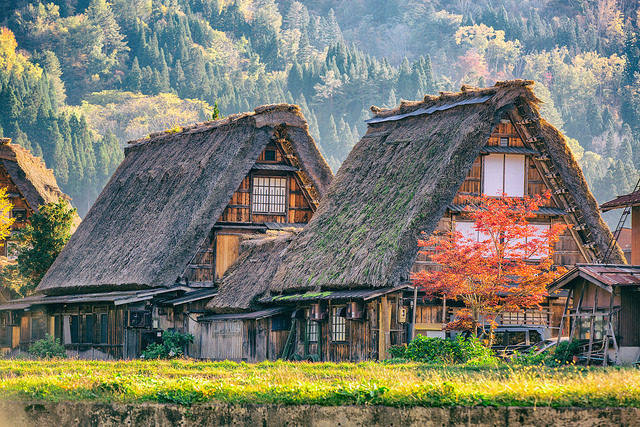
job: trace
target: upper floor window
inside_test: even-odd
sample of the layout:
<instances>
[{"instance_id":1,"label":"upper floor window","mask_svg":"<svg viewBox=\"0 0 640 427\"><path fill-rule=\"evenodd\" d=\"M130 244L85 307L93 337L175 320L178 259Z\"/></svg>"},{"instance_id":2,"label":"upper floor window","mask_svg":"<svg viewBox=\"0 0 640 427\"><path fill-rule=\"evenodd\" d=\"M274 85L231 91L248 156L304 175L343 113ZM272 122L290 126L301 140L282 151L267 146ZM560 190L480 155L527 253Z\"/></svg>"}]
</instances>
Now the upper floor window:
<instances>
[{"instance_id":1,"label":"upper floor window","mask_svg":"<svg viewBox=\"0 0 640 427\"><path fill-rule=\"evenodd\" d=\"M503 154L491 154L484 157L484 168L483 193L489 196L497 196L504 193L508 196L515 197L520 197L524 196L525 190L525 155Z\"/></svg>"},{"instance_id":2,"label":"upper floor window","mask_svg":"<svg viewBox=\"0 0 640 427\"><path fill-rule=\"evenodd\" d=\"M276 161L276 151L272 149L266 149L264 152L264 160L267 161Z\"/></svg>"},{"instance_id":3,"label":"upper floor window","mask_svg":"<svg viewBox=\"0 0 640 427\"><path fill-rule=\"evenodd\" d=\"M501 147L508 147L509 145L509 138L507 137L501 137L499 141L500 148Z\"/></svg>"},{"instance_id":4,"label":"upper floor window","mask_svg":"<svg viewBox=\"0 0 640 427\"><path fill-rule=\"evenodd\" d=\"M286 178L274 177L266 177L256 176L253 178L252 201L252 209L254 213L279 214L284 214L286 211Z\"/></svg>"}]
</instances>

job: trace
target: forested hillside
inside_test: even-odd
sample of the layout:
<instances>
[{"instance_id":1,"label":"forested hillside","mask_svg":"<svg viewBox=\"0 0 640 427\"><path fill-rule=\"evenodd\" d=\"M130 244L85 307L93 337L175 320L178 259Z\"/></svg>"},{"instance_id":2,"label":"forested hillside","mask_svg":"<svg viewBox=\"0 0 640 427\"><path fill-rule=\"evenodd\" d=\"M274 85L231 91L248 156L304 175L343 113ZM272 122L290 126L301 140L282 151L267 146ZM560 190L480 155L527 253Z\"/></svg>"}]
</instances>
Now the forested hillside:
<instances>
[{"instance_id":1,"label":"forested hillside","mask_svg":"<svg viewBox=\"0 0 640 427\"><path fill-rule=\"evenodd\" d=\"M566 133L597 198L602 202L634 187L640 162L640 3L630 0L474 0L302 0L44 0L4 0L0 5L0 131L44 158L83 216L122 158L121 146L128 140L154 132L210 118L216 101L224 115L251 110L262 103L287 102L300 104L330 165L335 171L364 131L371 104L389 108L404 99L420 99L427 93L456 90L464 83L482 87L507 78L535 79L537 95L544 101L543 115Z\"/></svg>"}]
</instances>

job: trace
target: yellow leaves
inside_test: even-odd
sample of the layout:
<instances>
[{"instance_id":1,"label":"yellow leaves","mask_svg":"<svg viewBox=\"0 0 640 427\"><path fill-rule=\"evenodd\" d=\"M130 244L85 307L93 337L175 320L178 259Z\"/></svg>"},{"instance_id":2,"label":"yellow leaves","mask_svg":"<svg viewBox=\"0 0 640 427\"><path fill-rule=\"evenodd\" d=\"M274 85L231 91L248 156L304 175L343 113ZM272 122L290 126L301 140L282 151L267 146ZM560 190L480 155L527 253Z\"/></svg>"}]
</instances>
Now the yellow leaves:
<instances>
[{"instance_id":1,"label":"yellow leaves","mask_svg":"<svg viewBox=\"0 0 640 427\"><path fill-rule=\"evenodd\" d=\"M6 188L0 188L0 240L4 240L10 235L11 227L14 221L14 218L10 218L10 212L13 207L7 196L6 192Z\"/></svg>"},{"instance_id":2,"label":"yellow leaves","mask_svg":"<svg viewBox=\"0 0 640 427\"><path fill-rule=\"evenodd\" d=\"M16 59L16 53L17 43L14 34L8 29L4 27L0 27L0 68L9 72L15 63Z\"/></svg>"}]
</instances>

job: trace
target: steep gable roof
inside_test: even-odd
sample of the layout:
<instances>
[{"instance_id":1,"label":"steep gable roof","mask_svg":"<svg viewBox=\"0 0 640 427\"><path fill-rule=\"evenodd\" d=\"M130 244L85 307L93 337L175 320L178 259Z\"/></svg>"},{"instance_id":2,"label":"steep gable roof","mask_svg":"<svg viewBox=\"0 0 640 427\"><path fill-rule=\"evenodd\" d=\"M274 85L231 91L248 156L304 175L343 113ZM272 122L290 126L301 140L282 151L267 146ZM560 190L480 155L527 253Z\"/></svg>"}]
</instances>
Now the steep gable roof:
<instances>
[{"instance_id":1,"label":"steep gable roof","mask_svg":"<svg viewBox=\"0 0 640 427\"><path fill-rule=\"evenodd\" d=\"M326 192L332 173L309 134L307 124L298 107L293 105L280 104L261 107L252 112L185 128L179 133L158 133L145 140L133 141L127 149L125 158L67 245L42 280L37 290L48 294L74 291L89 292L95 289L131 289L172 285L183 272L238 187L270 140L278 138L290 146L305 176L320 197Z\"/></svg>"},{"instance_id":2,"label":"steep gable roof","mask_svg":"<svg viewBox=\"0 0 640 427\"><path fill-rule=\"evenodd\" d=\"M61 198L70 201L70 197L63 193L58 186L52 170L47 168L43 161L39 158L35 157L27 150L16 144L11 144L11 139L7 138L0 138L0 163L10 176L13 182L18 188L29 206L34 212L38 212L38 206L57 201Z\"/></svg>"},{"instance_id":3,"label":"steep gable roof","mask_svg":"<svg viewBox=\"0 0 640 427\"><path fill-rule=\"evenodd\" d=\"M539 115L537 106L539 101L534 95L529 81L501 82L486 90L464 87L460 93L442 93L438 96L426 96L422 102L404 102L396 109L384 111L372 108L376 116L370 120L367 132L345 160L311 221L290 246L270 286L272 292L318 289L398 286L409 281L409 272L419 250L416 243L421 231L432 232L450 204L470 168L494 129L505 114L511 114L527 127L532 143L537 143L536 149L549 157L558 170L557 174L576 204L567 208L581 213L595 250L604 251L613 236L599 214L596 202L589 190L583 175L563 136ZM624 262L622 252L616 247L613 262Z\"/></svg>"}]
</instances>

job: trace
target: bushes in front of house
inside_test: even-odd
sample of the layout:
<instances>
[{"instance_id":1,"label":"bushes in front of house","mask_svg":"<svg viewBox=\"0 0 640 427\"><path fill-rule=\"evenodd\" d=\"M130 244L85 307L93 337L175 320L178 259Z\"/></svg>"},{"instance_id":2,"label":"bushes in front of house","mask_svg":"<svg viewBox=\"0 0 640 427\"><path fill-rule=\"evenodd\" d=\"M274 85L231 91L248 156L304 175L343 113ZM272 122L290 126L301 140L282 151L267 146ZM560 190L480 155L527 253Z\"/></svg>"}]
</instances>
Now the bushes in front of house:
<instances>
[{"instance_id":1,"label":"bushes in front of house","mask_svg":"<svg viewBox=\"0 0 640 427\"><path fill-rule=\"evenodd\" d=\"M478 361L493 362L497 361L494 356L492 350L484 346L478 338L472 337L465 338L460 335L456 339L428 337L419 335L406 346L392 346L389 351L392 358L402 359L426 363L436 363L457 364L468 363L472 361Z\"/></svg>"},{"instance_id":2,"label":"bushes in front of house","mask_svg":"<svg viewBox=\"0 0 640 427\"><path fill-rule=\"evenodd\" d=\"M60 339L56 339L53 335L46 334L45 338L37 341L30 345L28 349L29 354L38 358L44 359L61 358L67 358L65 347L61 343Z\"/></svg>"},{"instance_id":3,"label":"bushes in front of house","mask_svg":"<svg viewBox=\"0 0 640 427\"><path fill-rule=\"evenodd\" d=\"M152 343L143 351L142 358L147 360L152 359L168 359L181 357L184 353L184 349L186 345L193 342L194 338L192 334L188 333L183 333L176 331L164 331L162 334L162 343Z\"/></svg>"}]
</instances>

